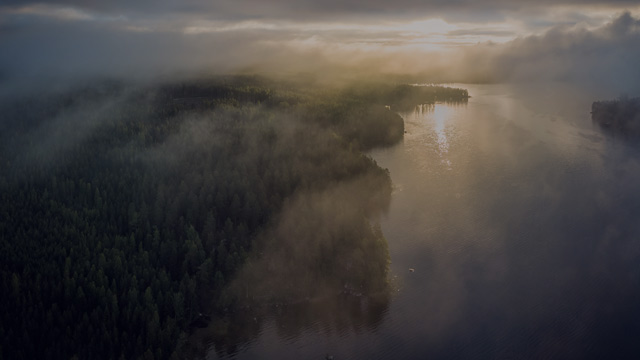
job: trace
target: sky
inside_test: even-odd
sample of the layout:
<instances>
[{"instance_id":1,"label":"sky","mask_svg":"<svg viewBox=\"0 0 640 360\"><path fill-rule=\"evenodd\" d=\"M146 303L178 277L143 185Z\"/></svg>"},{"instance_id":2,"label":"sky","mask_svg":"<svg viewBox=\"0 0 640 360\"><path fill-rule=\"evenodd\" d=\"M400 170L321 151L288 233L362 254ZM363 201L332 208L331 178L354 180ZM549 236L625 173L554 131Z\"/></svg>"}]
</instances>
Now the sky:
<instances>
[{"instance_id":1,"label":"sky","mask_svg":"<svg viewBox=\"0 0 640 360\"><path fill-rule=\"evenodd\" d=\"M87 0L37 1L3 0L0 8L0 81L50 77L69 78L96 75L119 76L153 76L201 71L215 73L246 71L297 72L329 72L335 69L422 74L436 81L483 82L581 79L596 74L596 82L639 82L640 74L634 65L640 63L640 1L634 0L305 0L167 0L109 1Z\"/></svg>"}]
</instances>

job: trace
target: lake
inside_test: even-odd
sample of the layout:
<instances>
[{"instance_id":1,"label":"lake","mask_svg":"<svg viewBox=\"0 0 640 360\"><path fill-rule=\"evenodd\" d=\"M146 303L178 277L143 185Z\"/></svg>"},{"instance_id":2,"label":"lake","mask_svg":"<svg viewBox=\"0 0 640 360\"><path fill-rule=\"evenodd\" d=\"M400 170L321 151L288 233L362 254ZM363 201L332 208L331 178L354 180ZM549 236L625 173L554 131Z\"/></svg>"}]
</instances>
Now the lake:
<instances>
[{"instance_id":1,"label":"lake","mask_svg":"<svg viewBox=\"0 0 640 360\"><path fill-rule=\"evenodd\" d=\"M381 299L353 298L275 309L269 317L248 319L227 326L236 327L233 344L221 345L225 339L210 342L207 358L244 359L388 359L621 358L637 358L640 351L640 150L632 142L605 134L592 123L589 111L593 100L608 99L620 95L601 89L591 90L564 84L530 85L454 85L469 89L469 103L424 105L400 114L405 120L405 140L393 147L370 152L379 165L389 169L395 187L388 213L380 219L390 250L393 295Z\"/></svg>"}]
</instances>

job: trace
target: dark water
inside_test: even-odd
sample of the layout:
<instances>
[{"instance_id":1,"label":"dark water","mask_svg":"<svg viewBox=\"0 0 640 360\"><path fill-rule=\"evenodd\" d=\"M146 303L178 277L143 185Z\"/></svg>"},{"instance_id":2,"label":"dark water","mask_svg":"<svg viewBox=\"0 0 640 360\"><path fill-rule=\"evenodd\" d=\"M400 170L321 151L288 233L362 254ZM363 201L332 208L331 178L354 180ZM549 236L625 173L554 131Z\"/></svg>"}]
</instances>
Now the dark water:
<instances>
[{"instance_id":1,"label":"dark water","mask_svg":"<svg viewBox=\"0 0 640 360\"><path fill-rule=\"evenodd\" d=\"M473 96L467 104L438 104L402 114L407 132L403 144L371 153L380 165L389 169L396 188L388 215L381 222L391 253L394 294L388 299L341 300L326 306L278 309L272 316L259 320L239 346L224 350L223 358L324 359L327 354L337 359L404 359L609 358L640 358L640 150L630 142L605 135L590 122L590 102L618 95L556 84L544 86L465 86ZM209 358L220 358L220 346L209 345Z\"/></svg>"}]
</instances>

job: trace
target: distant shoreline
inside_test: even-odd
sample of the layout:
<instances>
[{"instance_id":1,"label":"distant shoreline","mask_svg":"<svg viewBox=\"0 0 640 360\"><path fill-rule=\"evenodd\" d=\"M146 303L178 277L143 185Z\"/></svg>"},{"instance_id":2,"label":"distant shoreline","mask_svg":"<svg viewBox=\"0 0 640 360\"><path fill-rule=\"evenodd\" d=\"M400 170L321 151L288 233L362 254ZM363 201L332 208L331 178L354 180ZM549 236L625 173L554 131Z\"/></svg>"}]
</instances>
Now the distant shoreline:
<instances>
[{"instance_id":1,"label":"distant shoreline","mask_svg":"<svg viewBox=\"0 0 640 360\"><path fill-rule=\"evenodd\" d=\"M640 97L634 98L624 98L606 101L593 101L591 113L593 122L597 123L601 128L627 135L640 135Z\"/></svg>"}]
</instances>

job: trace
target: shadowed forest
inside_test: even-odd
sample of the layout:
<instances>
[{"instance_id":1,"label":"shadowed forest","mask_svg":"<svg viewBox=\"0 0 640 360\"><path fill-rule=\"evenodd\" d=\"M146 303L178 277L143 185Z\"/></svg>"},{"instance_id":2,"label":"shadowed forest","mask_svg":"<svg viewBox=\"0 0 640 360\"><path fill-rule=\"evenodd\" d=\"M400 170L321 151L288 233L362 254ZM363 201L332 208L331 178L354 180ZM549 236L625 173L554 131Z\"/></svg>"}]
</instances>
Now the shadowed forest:
<instances>
[{"instance_id":1,"label":"shadowed forest","mask_svg":"<svg viewBox=\"0 0 640 360\"><path fill-rule=\"evenodd\" d=\"M367 359L638 358L640 353L640 190L640 1L634 0L459 0L367 0L315 1L281 0L151 1L3 0L0 9L0 359L209 359L230 360Z\"/></svg>"},{"instance_id":2,"label":"shadowed forest","mask_svg":"<svg viewBox=\"0 0 640 360\"><path fill-rule=\"evenodd\" d=\"M56 92L43 91L3 98L0 108L4 118L0 125L0 290L4 295L0 306L0 357L10 359L177 358L194 326L205 318L215 322L226 314L258 304L292 303L325 297L385 294L388 289L389 258L386 241L375 219L389 204L392 186L388 171L380 167L363 151L403 141L404 122L393 110L436 101L467 100L467 90L367 82L336 86L316 86L294 81L274 80L251 76L230 76L141 85L106 79Z\"/></svg>"},{"instance_id":3,"label":"shadowed forest","mask_svg":"<svg viewBox=\"0 0 640 360\"><path fill-rule=\"evenodd\" d=\"M621 97L615 100L605 101L597 101L592 104L592 109L591 113L593 122L597 124L602 128L614 134L636 138L640 133L640 98L635 98Z\"/></svg>"}]
</instances>

